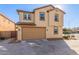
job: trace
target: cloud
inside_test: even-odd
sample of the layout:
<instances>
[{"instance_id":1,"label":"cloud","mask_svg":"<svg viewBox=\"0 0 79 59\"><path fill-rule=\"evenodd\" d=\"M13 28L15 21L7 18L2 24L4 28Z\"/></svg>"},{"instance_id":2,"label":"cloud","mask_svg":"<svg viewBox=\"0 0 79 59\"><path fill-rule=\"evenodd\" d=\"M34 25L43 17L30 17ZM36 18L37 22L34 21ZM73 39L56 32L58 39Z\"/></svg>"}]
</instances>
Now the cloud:
<instances>
[{"instance_id":1,"label":"cloud","mask_svg":"<svg viewBox=\"0 0 79 59\"><path fill-rule=\"evenodd\" d=\"M62 4L51 4L57 8L62 9L60 10L64 10L64 8Z\"/></svg>"}]
</instances>

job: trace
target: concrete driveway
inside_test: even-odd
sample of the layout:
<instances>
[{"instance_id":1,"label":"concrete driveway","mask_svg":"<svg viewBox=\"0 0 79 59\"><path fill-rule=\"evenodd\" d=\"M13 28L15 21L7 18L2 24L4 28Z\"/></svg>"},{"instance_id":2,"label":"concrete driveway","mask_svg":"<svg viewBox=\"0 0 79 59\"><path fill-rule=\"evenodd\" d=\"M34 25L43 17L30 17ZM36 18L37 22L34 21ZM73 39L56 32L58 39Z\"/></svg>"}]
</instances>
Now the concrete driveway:
<instances>
[{"instance_id":1,"label":"concrete driveway","mask_svg":"<svg viewBox=\"0 0 79 59\"><path fill-rule=\"evenodd\" d=\"M27 41L23 41L19 43L9 43L8 44L9 40L3 40L5 41L0 41L0 55L75 55L79 54L79 40L52 40L54 41L41 40Z\"/></svg>"}]
</instances>

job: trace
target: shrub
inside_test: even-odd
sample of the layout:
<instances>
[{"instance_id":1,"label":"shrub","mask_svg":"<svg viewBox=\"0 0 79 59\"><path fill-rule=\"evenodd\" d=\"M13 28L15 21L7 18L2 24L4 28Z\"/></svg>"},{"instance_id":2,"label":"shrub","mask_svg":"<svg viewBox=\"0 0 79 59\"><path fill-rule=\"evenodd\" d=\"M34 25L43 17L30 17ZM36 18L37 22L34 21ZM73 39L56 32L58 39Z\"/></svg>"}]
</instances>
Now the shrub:
<instances>
[{"instance_id":1,"label":"shrub","mask_svg":"<svg viewBox=\"0 0 79 59\"><path fill-rule=\"evenodd\" d=\"M73 34L71 37L75 37Z\"/></svg>"},{"instance_id":2,"label":"shrub","mask_svg":"<svg viewBox=\"0 0 79 59\"><path fill-rule=\"evenodd\" d=\"M71 37L69 36L63 36L64 39L69 39Z\"/></svg>"}]
</instances>

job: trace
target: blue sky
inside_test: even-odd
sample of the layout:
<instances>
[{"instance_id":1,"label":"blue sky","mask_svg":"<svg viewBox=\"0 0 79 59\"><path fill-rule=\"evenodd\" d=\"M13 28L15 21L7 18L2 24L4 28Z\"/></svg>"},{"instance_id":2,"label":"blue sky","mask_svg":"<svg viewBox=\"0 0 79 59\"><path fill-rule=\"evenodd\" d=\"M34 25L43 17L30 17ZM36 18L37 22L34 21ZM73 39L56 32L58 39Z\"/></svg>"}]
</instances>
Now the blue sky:
<instances>
[{"instance_id":1,"label":"blue sky","mask_svg":"<svg viewBox=\"0 0 79 59\"><path fill-rule=\"evenodd\" d=\"M59 8L66 12L66 14L64 16L64 27L70 28L75 27L79 27L79 4L57 4L59 5L54 5L54 6ZM18 22L19 20L18 15L16 11L18 9L26 10L27 11L33 11L33 9L39 7L44 6L44 4L25 4L27 5L23 4L1 4L0 7L0 12L4 13L6 15L12 20L15 22Z\"/></svg>"}]
</instances>

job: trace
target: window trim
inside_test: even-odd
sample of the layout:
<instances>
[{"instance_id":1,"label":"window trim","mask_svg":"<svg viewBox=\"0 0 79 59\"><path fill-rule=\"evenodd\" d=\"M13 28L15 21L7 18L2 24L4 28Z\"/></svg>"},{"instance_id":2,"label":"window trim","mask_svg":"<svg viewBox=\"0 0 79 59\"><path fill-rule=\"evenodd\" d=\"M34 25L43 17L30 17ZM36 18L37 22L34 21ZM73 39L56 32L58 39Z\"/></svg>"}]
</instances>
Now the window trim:
<instances>
[{"instance_id":1,"label":"window trim","mask_svg":"<svg viewBox=\"0 0 79 59\"><path fill-rule=\"evenodd\" d=\"M54 21L57 22L59 21L59 14L55 14Z\"/></svg>"},{"instance_id":2,"label":"window trim","mask_svg":"<svg viewBox=\"0 0 79 59\"><path fill-rule=\"evenodd\" d=\"M23 17L23 21L24 20L30 21L31 19L31 14L27 13L24 13ZM30 18L29 20L29 16L30 14Z\"/></svg>"},{"instance_id":3,"label":"window trim","mask_svg":"<svg viewBox=\"0 0 79 59\"><path fill-rule=\"evenodd\" d=\"M45 21L45 12L40 12L39 15L40 21ZM44 14L44 18L42 15L43 19L42 20L40 14Z\"/></svg>"},{"instance_id":4,"label":"window trim","mask_svg":"<svg viewBox=\"0 0 79 59\"><path fill-rule=\"evenodd\" d=\"M58 26L55 26L54 26L54 30L54 34L56 34L60 33L59 32ZM56 29L55 28L55 27L58 28ZM56 30L57 32L57 33L55 31Z\"/></svg>"}]
</instances>

